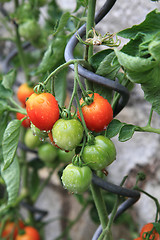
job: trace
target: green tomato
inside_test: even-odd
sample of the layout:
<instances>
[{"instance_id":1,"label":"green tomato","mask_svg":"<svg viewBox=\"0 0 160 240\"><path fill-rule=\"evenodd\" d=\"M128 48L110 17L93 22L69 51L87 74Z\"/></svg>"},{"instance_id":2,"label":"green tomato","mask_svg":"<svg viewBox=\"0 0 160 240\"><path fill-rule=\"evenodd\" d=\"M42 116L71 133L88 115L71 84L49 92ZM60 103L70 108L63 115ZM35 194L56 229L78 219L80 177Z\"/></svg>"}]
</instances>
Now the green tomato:
<instances>
[{"instance_id":1,"label":"green tomato","mask_svg":"<svg viewBox=\"0 0 160 240\"><path fill-rule=\"evenodd\" d=\"M56 147L55 147L49 143L44 143L46 144L42 144L38 149L38 156L42 161L47 162L52 162L56 160L57 155L57 151Z\"/></svg>"},{"instance_id":2,"label":"green tomato","mask_svg":"<svg viewBox=\"0 0 160 240\"><path fill-rule=\"evenodd\" d=\"M48 137L48 133L45 131L41 130L38 128L32 123L31 124L31 129L33 133L33 135L37 136L42 140L43 140Z\"/></svg>"},{"instance_id":3,"label":"green tomato","mask_svg":"<svg viewBox=\"0 0 160 240\"><path fill-rule=\"evenodd\" d=\"M64 119L60 119L58 120L57 120L53 127L52 131L53 139L56 145L60 148L64 150L70 151L77 147L80 143L83 137L83 129L82 125L80 121L76 119L72 119L68 120Z\"/></svg>"},{"instance_id":4,"label":"green tomato","mask_svg":"<svg viewBox=\"0 0 160 240\"><path fill-rule=\"evenodd\" d=\"M41 144L41 142L38 136L34 136L32 131L29 127L29 130L28 128L25 134L24 141L24 142L27 147L33 149L37 147Z\"/></svg>"},{"instance_id":5,"label":"green tomato","mask_svg":"<svg viewBox=\"0 0 160 240\"><path fill-rule=\"evenodd\" d=\"M83 166L83 167L72 165L74 164L69 164L63 171L62 177L62 181L64 188L68 190L68 191L76 194L80 194L86 191L88 188L91 182L92 176L92 172L88 166Z\"/></svg>"},{"instance_id":6,"label":"green tomato","mask_svg":"<svg viewBox=\"0 0 160 240\"><path fill-rule=\"evenodd\" d=\"M40 36L41 30L39 25L37 21L33 19L29 20L27 20L23 23L19 25L19 30L20 36L29 41L35 40Z\"/></svg>"},{"instance_id":7,"label":"green tomato","mask_svg":"<svg viewBox=\"0 0 160 240\"><path fill-rule=\"evenodd\" d=\"M82 156L83 161L91 168L94 170L101 170L112 163L116 158L116 150L114 145L112 141L104 136L100 135L96 137L95 136L95 141L93 145L86 145L84 148L84 150Z\"/></svg>"},{"instance_id":8,"label":"green tomato","mask_svg":"<svg viewBox=\"0 0 160 240\"><path fill-rule=\"evenodd\" d=\"M75 153L74 149L73 151L71 151L67 152L63 150L59 149L58 150L58 155L59 161L63 163L67 163L71 162L72 159Z\"/></svg>"}]
</instances>

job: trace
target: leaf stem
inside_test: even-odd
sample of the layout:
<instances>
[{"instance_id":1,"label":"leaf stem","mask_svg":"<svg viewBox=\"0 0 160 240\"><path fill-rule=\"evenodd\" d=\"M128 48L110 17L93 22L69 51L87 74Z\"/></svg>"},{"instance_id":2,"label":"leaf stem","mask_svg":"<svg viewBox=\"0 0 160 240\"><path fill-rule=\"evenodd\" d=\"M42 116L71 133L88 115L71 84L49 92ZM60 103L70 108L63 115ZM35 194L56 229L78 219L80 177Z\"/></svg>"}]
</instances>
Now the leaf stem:
<instances>
[{"instance_id":1,"label":"leaf stem","mask_svg":"<svg viewBox=\"0 0 160 240\"><path fill-rule=\"evenodd\" d=\"M151 124L151 122L153 114L153 108L151 106L151 108L148 121L147 126L149 127Z\"/></svg>"}]
</instances>

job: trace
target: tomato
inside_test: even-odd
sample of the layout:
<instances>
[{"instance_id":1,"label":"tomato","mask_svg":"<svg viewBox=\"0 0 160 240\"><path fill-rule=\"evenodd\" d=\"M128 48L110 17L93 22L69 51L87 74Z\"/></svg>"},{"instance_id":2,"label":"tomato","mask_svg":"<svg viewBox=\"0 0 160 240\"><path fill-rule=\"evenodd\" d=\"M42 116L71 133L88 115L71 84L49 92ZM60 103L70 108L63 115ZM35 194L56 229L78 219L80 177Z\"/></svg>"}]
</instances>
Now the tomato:
<instances>
[{"instance_id":1,"label":"tomato","mask_svg":"<svg viewBox=\"0 0 160 240\"><path fill-rule=\"evenodd\" d=\"M57 150L58 154L58 157L60 161L60 162L64 163L68 163L71 162L72 159L75 153L75 151L74 150L67 152L63 150L59 149Z\"/></svg>"},{"instance_id":2,"label":"tomato","mask_svg":"<svg viewBox=\"0 0 160 240\"><path fill-rule=\"evenodd\" d=\"M35 126L41 130L45 130L46 131L51 130L54 124L59 118L59 109L58 104L55 98L52 94L48 93L43 93L39 94L33 93L26 102L26 107L27 113L31 121Z\"/></svg>"},{"instance_id":3,"label":"tomato","mask_svg":"<svg viewBox=\"0 0 160 240\"><path fill-rule=\"evenodd\" d=\"M83 137L83 127L79 120L75 119L65 120L67 119L59 119L54 125L52 130L53 140L58 147L64 150L70 151L74 149L81 141Z\"/></svg>"},{"instance_id":4,"label":"tomato","mask_svg":"<svg viewBox=\"0 0 160 240\"><path fill-rule=\"evenodd\" d=\"M81 108L82 110L83 115L87 128L92 131L99 132L106 129L107 125L110 123L113 118L113 111L111 106L109 102L97 93L94 93L94 98L93 102L89 105L85 105ZM80 102L81 106L84 102L83 98L81 98ZM81 120L80 116L79 111L77 111L77 115ZM90 98L92 95L93 94L89 94Z\"/></svg>"},{"instance_id":5,"label":"tomato","mask_svg":"<svg viewBox=\"0 0 160 240\"><path fill-rule=\"evenodd\" d=\"M30 41L35 40L40 36L41 30L39 25L37 21L33 19L27 19L25 22L20 24L19 26L19 30L20 36L24 38L26 40Z\"/></svg>"},{"instance_id":6,"label":"tomato","mask_svg":"<svg viewBox=\"0 0 160 240\"><path fill-rule=\"evenodd\" d=\"M133 240L144 240L140 237L137 238Z\"/></svg>"},{"instance_id":7,"label":"tomato","mask_svg":"<svg viewBox=\"0 0 160 240\"><path fill-rule=\"evenodd\" d=\"M91 182L92 176L92 172L88 166L81 166L83 167L76 166L72 164L69 164L63 171L62 177L62 181L64 188L65 188L69 191L76 194L80 194L86 191L88 188Z\"/></svg>"},{"instance_id":8,"label":"tomato","mask_svg":"<svg viewBox=\"0 0 160 240\"><path fill-rule=\"evenodd\" d=\"M4 227L4 231L3 229L1 237L5 238L6 240L10 240L12 238L14 240L15 240L16 237L18 233L19 229L23 229L24 227L24 225L22 221L20 220L19 219L18 223L7 221Z\"/></svg>"},{"instance_id":9,"label":"tomato","mask_svg":"<svg viewBox=\"0 0 160 240\"><path fill-rule=\"evenodd\" d=\"M42 131L38 128L32 123L31 124L31 129L33 133L33 135L40 137L38 138L42 140L48 137L48 133L46 131Z\"/></svg>"},{"instance_id":10,"label":"tomato","mask_svg":"<svg viewBox=\"0 0 160 240\"><path fill-rule=\"evenodd\" d=\"M158 232L157 233L156 229L152 229L154 228L153 223L147 223L147 224L143 226L141 230L140 235L141 238L145 238L148 232L148 235L152 230L152 232L149 237L148 239L160 240L160 236Z\"/></svg>"},{"instance_id":11,"label":"tomato","mask_svg":"<svg viewBox=\"0 0 160 240\"><path fill-rule=\"evenodd\" d=\"M24 142L27 147L33 149L37 147L41 144L41 142L38 136L34 136L32 131L30 128L28 129L27 130L24 137Z\"/></svg>"},{"instance_id":12,"label":"tomato","mask_svg":"<svg viewBox=\"0 0 160 240\"><path fill-rule=\"evenodd\" d=\"M34 93L34 92L33 88L29 87L27 83L23 83L25 84L20 85L19 89L18 87L17 96L18 100L25 106L26 100L30 95Z\"/></svg>"},{"instance_id":13,"label":"tomato","mask_svg":"<svg viewBox=\"0 0 160 240\"><path fill-rule=\"evenodd\" d=\"M109 165L115 160L116 156L116 150L114 145L112 141L104 136L100 135L96 137L95 136L95 140L94 144L90 145L86 145L82 154L82 158L84 162L85 163L91 168L94 170L101 170L105 168L105 167Z\"/></svg>"},{"instance_id":14,"label":"tomato","mask_svg":"<svg viewBox=\"0 0 160 240\"><path fill-rule=\"evenodd\" d=\"M41 160L45 162L52 162L56 159L57 155L57 151L56 147L55 147L52 145L48 143L46 143L42 145L38 148L38 155Z\"/></svg>"},{"instance_id":15,"label":"tomato","mask_svg":"<svg viewBox=\"0 0 160 240\"><path fill-rule=\"evenodd\" d=\"M16 238L16 240L40 240L40 236L38 232L34 227L28 226L24 228L24 234L20 235L20 233Z\"/></svg>"},{"instance_id":16,"label":"tomato","mask_svg":"<svg viewBox=\"0 0 160 240\"><path fill-rule=\"evenodd\" d=\"M23 119L25 117L26 117L28 118L24 120L23 120L22 125L22 126L26 128L30 127L30 121L28 117L26 116L28 115L25 115L21 113L17 112L16 114L16 118L19 120Z\"/></svg>"}]
</instances>

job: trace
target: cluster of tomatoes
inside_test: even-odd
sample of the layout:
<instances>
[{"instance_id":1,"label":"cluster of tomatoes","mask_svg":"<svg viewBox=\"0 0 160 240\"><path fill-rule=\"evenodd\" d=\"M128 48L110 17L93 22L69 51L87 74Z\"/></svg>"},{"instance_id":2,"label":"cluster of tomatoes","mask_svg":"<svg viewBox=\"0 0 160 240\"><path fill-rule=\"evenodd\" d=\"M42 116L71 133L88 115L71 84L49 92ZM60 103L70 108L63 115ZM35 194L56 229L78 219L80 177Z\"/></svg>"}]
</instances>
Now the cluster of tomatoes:
<instances>
[{"instance_id":1,"label":"cluster of tomatoes","mask_svg":"<svg viewBox=\"0 0 160 240\"><path fill-rule=\"evenodd\" d=\"M18 222L7 221L4 226L2 230L1 236L3 239L10 240L40 240L40 236L38 232L34 227L30 226L25 226L23 222L24 221L19 220Z\"/></svg>"},{"instance_id":2,"label":"cluster of tomatoes","mask_svg":"<svg viewBox=\"0 0 160 240\"><path fill-rule=\"evenodd\" d=\"M145 224L142 228L140 233L140 237L139 237L133 240L142 240L146 239L151 240L160 240L160 235L157 231L156 228L155 228L153 223L149 223Z\"/></svg>"},{"instance_id":3,"label":"cluster of tomatoes","mask_svg":"<svg viewBox=\"0 0 160 240\"><path fill-rule=\"evenodd\" d=\"M83 97L80 101L81 109L81 115L78 109L76 116L65 117L66 118L61 117L59 106L55 98L52 94L47 92L37 93L33 92L25 83L19 89L17 94L18 98L26 107L27 115L27 119L22 122L23 126L25 121L29 121L31 124L31 128L35 134L41 138L44 138L48 135L53 145L66 152L74 151L79 145L82 150L80 156L75 154L74 161L64 169L62 177L62 182L65 188L74 193L82 193L87 189L91 181L92 175L92 170L102 170L116 159L116 150L112 141L100 133L107 128L107 126L113 118L113 112L110 103L104 98L97 93L88 94L88 98L92 98L92 102L89 104L85 104ZM92 141L84 143L83 139L84 135L84 130L85 126L88 130L88 135L92 135ZM95 137L90 133L98 133ZM82 122L83 117L86 127ZM22 91L23 87L27 89Z\"/></svg>"}]
</instances>

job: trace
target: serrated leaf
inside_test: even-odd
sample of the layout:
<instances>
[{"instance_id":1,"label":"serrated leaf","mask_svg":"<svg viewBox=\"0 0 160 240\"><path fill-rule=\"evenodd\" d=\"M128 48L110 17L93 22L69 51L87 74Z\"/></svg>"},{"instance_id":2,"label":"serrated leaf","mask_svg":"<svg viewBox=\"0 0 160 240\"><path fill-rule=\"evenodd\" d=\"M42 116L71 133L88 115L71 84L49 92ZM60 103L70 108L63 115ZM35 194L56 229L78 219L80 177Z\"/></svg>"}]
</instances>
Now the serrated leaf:
<instances>
[{"instance_id":1,"label":"serrated leaf","mask_svg":"<svg viewBox=\"0 0 160 240\"><path fill-rule=\"evenodd\" d=\"M122 37L132 39L130 38L135 38L138 33L140 32L146 34L154 35L158 32L160 31L160 12L156 9L147 14L146 18L141 24L132 26L131 28L128 28L119 32L118 35Z\"/></svg>"},{"instance_id":2,"label":"serrated leaf","mask_svg":"<svg viewBox=\"0 0 160 240\"><path fill-rule=\"evenodd\" d=\"M66 98L66 94L67 84L66 80L67 72L68 70L66 69L64 69L57 74L55 80L54 78L54 83L55 97L61 107L63 106Z\"/></svg>"},{"instance_id":3,"label":"serrated leaf","mask_svg":"<svg viewBox=\"0 0 160 240\"><path fill-rule=\"evenodd\" d=\"M17 197L19 191L20 181L20 172L19 163L17 157L15 157L9 167L5 170L4 169L4 164L1 164L0 168L1 170L1 175L5 183L7 192L8 194L8 199L7 203L2 205L0 208L0 213L3 209L4 210L9 207L13 204L14 204Z\"/></svg>"},{"instance_id":4,"label":"serrated leaf","mask_svg":"<svg viewBox=\"0 0 160 240\"><path fill-rule=\"evenodd\" d=\"M68 20L69 20L70 16L71 16L69 12L67 12L63 14L60 19L58 26L56 30L53 34L54 36L58 33L64 30L64 29L66 25Z\"/></svg>"},{"instance_id":5,"label":"serrated leaf","mask_svg":"<svg viewBox=\"0 0 160 240\"><path fill-rule=\"evenodd\" d=\"M12 95L12 91L9 89L5 88L2 84L1 82L0 84L0 99L7 99L11 97Z\"/></svg>"},{"instance_id":6,"label":"serrated leaf","mask_svg":"<svg viewBox=\"0 0 160 240\"><path fill-rule=\"evenodd\" d=\"M117 119L113 119L108 126L106 130L106 137L111 138L117 135L120 131L120 130L124 124L118 120Z\"/></svg>"},{"instance_id":7,"label":"serrated leaf","mask_svg":"<svg viewBox=\"0 0 160 240\"><path fill-rule=\"evenodd\" d=\"M4 170L8 168L13 161L13 160L15 156L18 144L20 131L21 121L20 121L16 119L10 122L5 130L3 137L2 146L3 153L4 165Z\"/></svg>"},{"instance_id":8,"label":"serrated leaf","mask_svg":"<svg viewBox=\"0 0 160 240\"><path fill-rule=\"evenodd\" d=\"M125 124L127 125L122 126L119 133L119 139L118 137L119 141L124 142L132 138L133 135L135 130L136 126L129 124Z\"/></svg>"},{"instance_id":9,"label":"serrated leaf","mask_svg":"<svg viewBox=\"0 0 160 240\"><path fill-rule=\"evenodd\" d=\"M10 70L7 74L3 75L2 83L4 87L8 89L12 88L13 85L16 79L16 70L12 70L14 69Z\"/></svg>"}]
</instances>

